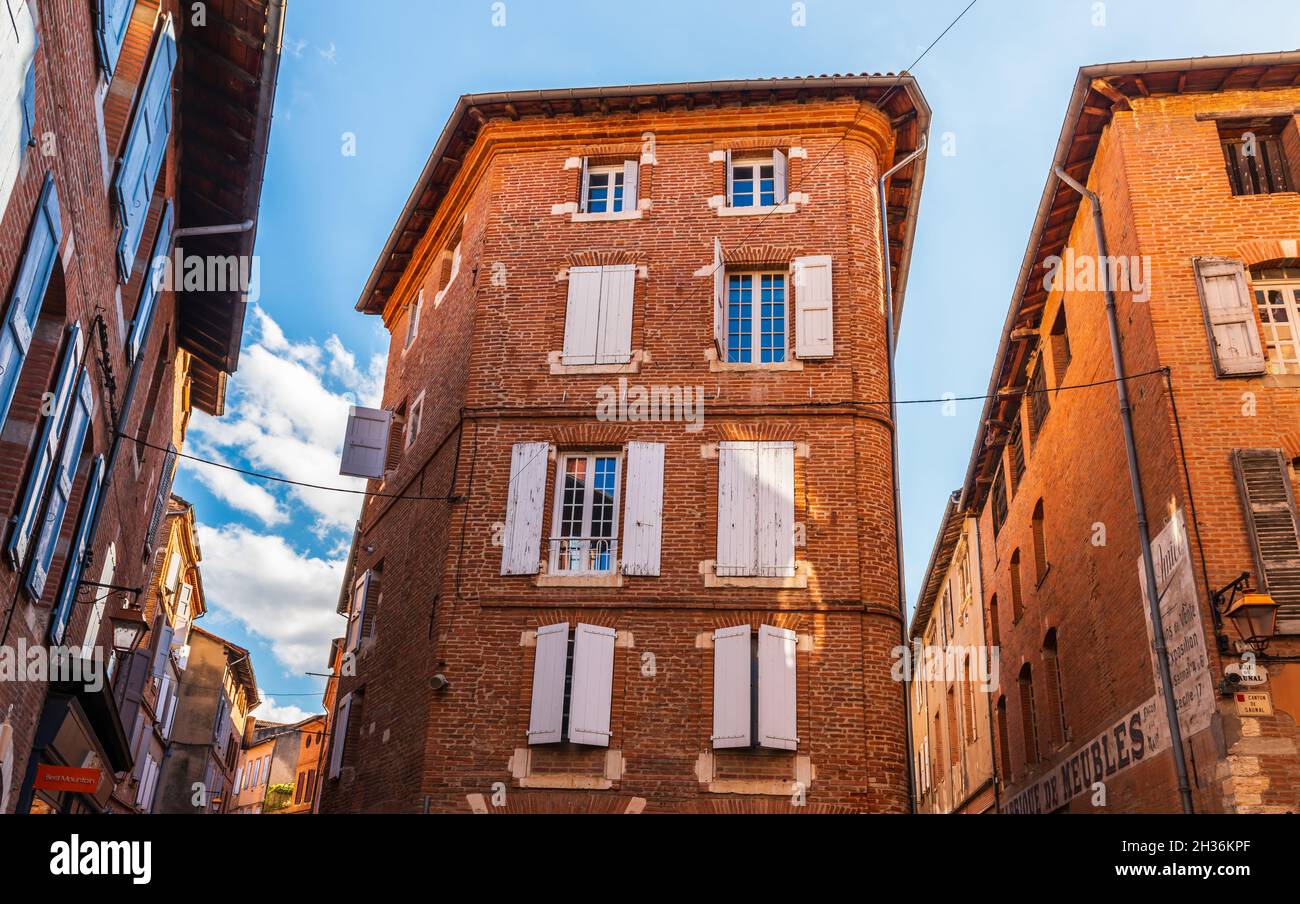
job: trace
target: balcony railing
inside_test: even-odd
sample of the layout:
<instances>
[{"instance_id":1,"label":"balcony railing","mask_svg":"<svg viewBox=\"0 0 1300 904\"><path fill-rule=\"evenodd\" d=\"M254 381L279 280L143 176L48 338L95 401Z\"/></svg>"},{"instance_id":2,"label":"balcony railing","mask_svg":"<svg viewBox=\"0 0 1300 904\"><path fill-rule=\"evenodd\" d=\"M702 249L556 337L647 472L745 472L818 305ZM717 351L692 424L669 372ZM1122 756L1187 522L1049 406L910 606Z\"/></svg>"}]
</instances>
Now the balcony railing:
<instances>
[{"instance_id":1,"label":"balcony railing","mask_svg":"<svg viewBox=\"0 0 1300 904\"><path fill-rule=\"evenodd\" d=\"M616 570L618 558L617 539L608 537L559 537L550 539L549 573L553 574L574 575L597 575L610 574Z\"/></svg>"}]
</instances>

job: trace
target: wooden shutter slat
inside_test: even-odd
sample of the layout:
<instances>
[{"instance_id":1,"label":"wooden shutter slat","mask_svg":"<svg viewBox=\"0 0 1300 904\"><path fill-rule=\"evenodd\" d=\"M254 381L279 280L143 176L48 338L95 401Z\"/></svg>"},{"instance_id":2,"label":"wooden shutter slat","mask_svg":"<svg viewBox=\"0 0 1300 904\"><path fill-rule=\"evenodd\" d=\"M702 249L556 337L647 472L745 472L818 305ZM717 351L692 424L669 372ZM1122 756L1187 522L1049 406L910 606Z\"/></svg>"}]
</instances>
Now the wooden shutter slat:
<instances>
[{"instance_id":1,"label":"wooden shutter slat","mask_svg":"<svg viewBox=\"0 0 1300 904\"><path fill-rule=\"evenodd\" d=\"M713 712L712 746L716 749L741 748L751 746L752 667L751 628L747 625L717 629L713 635L714 657Z\"/></svg>"},{"instance_id":2,"label":"wooden shutter slat","mask_svg":"<svg viewBox=\"0 0 1300 904\"><path fill-rule=\"evenodd\" d=\"M757 516L758 542L758 573L762 575L787 577L795 575L794 524L794 444L790 442L758 444L758 511Z\"/></svg>"},{"instance_id":3,"label":"wooden shutter slat","mask_svg":"<svg viewBox=\"0 0 1300 904\"><path fill-rule=\"evenodd\" d=\"M612 686L616 631L611 628L578 623L575 633L568 741L591 746L608 747L610 742Z\"/></svg>"},{"instance_id":4,"label":"wooden shutter slat","mask_svg":"<svg viewBox=\"0 0 1300 904\"><path fill-rule=\"evenodd\" d=\"M588 365L597 363L601 309L603 268L596 266L570 267L563 354L563 363L569 365Z\"/></svg>"},{"instance_id":5,"label":"wooden shutter slat","mask_svg":"<svg viewBox=\"0 0 1300 904\"><path fill-rule=\"evenodd\" d=\"M798 747L797 726L797 696L796 673L797 635L794 631L764 625L759 628L758 661L759 685L758 692L758 741L760 746L795 751Z\"/></svg>"},{"instance_id":6,"label":"wooden shutter slat","mask_svg":"<svg viewBox=\"0 0 1300 904\"><path fill-rule=\"evenodd\" d=\"M549 458L549 443L538 443L517 443L513 447L503 544L501 575L538 574L545 488Z\"/></svg>"},{"instance_id":7,"label":"wooden shutter slat","mask_svg":"<svg viewBox=\"0 0 1300 904\"><path fill-rule=\"evenodd\" d=\"M724 442L719 444L719 470L717 552L716 569L719 576L756 575L758 568L757 531L758 505L758 443Z\"/></svg>"},{"instance_id":8,"label":"wooden shutter slat","mask_svg":"<svg viewBox=\"0 0 1300 904\"><path fill-rule=\"evenodd\" d=\"M727 343L728 339L726 278L723 249L719 238L714 237L713 279L714 313L714 340L719 361L727 361ZM730 174L730 163L727 170Z\"/></svg>"},{"instance_id":9,"label":"wooden shutter slat","mask_svg":"<svg viewBox=\"0 0 1300 904\"><path fill-rule=\"evenodd\" d=\"M393 420L393 412L385 409L374 409L352 406L348 419L340 465L340 475L374 479L382 479L387 465L389 438Z\"/></svg>"},{"instance_id":10,"label":"wooden shutter slat","mask_svg":"<svg viewBox=\"0 0 1300 904\"><path fill-rule=\"evenodd\" d=\"M635 160L627 160L624 165L624 187L622 207L623 212L633 212L639 209L639 162Z\"/></svg>"},{"instance_id":11,"label":"wooden shutter slat","mask_svg":"<svg viewBox=\"0 0 1300 904\"><path fill-rule=\"evenodd\" d=\"M631 340L636 270L636 265L617 265L602 268L599 297L599 310L596 337L595 364L623 364L631 361Z\"/></svg>"},{"instance_id":12,"label":"wooden shutter slat","mask_svg":"<svg viewBox=\"0 0 1300 904\"><path fill-rule=\"evenodd\" d=\"M786 154L779 149L773 149L774 186L775 203L779 205L786 203L788 196L788 162Z\"/></svg>"},{"instance_id":13,"label":"wooden shutter slat","mask_svg":"<svg viewBox=\"0 0 1300 904\"><path fill-rule=\"evenodd\" d=\"M661 443L630 442L628 447L626 472L623 535L621 542L622 556L622 570L625 575L642 576L656 576L660 574L665 445Z\"/></svg>"},{"instance_id":14,"label":"wooden shutter slat","mask_svg":"<svg viewBox=\"0 0 1300 904\"><path fill-rule=\"evenodd\" d=\"M1253 301L1246 286L1244 264L1240 261L1222 258L1199 258L1194 261L1199 293L1216 371L1219 376L1236 376L1265 373L1266 361L1260 339Z\"/></svg>"},{"instance_id":15,"label":"wooden shutter slat","mask_svg":"<svg viewBox=\"0 0 1300 904\"><path fill-rule=\"evenodd\" d=\"M1288 630L1300 630L1300 526L1285 455L1279 450L1234 450L1233 462L1246 520L1260 588L1270 594L1278 605L1279 627L1286 621Z\"/></svg>"},{"instance_id":16,"label":"wooden shutter slat","mask_svg":"<svg viewBox=\"0 0 1300 904\"><path fill-rule=\"evenodd\" d=\"M564 692L568 652L569 624L565 622L541 627L537 630L528 739L529 745L559 743L562 739Z\"/></svg>"},{"instance_id":17,"label":"wooden shutter slat","mask_svg":"<svg viewBox=\"0 0 1300 904\"><path fill-rule=\"evenodd\" d=\"M796 259L794 263L794 292L796 311L796 356L801 359L828 358L833 356L834 349L833 332L833 303L832 258L828 256L810 256Z\"/></svg>"}]
</instances>

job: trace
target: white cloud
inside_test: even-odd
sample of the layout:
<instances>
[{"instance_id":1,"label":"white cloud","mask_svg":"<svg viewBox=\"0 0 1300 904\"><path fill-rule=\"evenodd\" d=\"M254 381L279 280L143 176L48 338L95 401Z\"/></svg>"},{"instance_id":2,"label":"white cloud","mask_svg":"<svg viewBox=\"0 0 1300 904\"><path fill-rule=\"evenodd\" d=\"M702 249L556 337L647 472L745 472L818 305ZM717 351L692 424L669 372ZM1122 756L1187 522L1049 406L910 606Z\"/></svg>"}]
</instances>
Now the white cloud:
<instances>
[{"instance_id":1,"label":"white cloud","mask_svg":"<svg viewBox=\"0 0 1300 904\"><path fill-rule=\"evenodd\" d=\"M235 509L250 514L269 527L287 523L289 516L272 493L235 472L213 466L200 464L191 469L191 474L217 497ZM195 442L193 449L195 455L217 461L225 461L220 454L206 447L200 442Z\"/></svg>"},{"instance_id":2,"label":"white cloud","mask_svg":"<svg viewBox=\"0 0 1300 904\"><path fill-rule=\"evenodd\" d=\"M207 603L226 617L238 621L250 633L267 640L276 659L295 672L324 671L331 640L344 632L344 621L335 612L346 558L328 560L301 553L281 536L261 534L241 524L216 527L199 524L198 531L203 554L202 571Z\"/></svg>"},{"instance_id":3,"label":"white cloud","mask_svg":"<svg viewBox=\"0 0 1300 904\"><path fill-rule=\"evenodd\" d=\"M321 712L321 709L305 710L294 704L278 704L273 697L267 696L259 689L259 694L263 702L252 712L259 722L271 722L287 724L293 724Z\"/></svg>"},{"instance_id":4,"label":"white cloud","mask_svg":"<svg viewBox=\"0 0 1300 904\"><path fill-rule=\"evenodd\" d=\"M328 62L334 65L337 61L336 48L335 43L330 41L328 49L317 49L320 56Z\"/></svg>"}]
</instances>

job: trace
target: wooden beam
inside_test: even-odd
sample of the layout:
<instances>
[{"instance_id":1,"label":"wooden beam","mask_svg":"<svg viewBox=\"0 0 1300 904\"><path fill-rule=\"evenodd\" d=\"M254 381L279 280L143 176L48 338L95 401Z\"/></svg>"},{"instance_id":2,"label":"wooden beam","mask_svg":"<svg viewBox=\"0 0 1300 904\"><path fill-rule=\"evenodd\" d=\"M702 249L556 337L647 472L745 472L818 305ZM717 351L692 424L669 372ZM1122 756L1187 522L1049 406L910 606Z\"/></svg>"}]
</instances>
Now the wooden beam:
<instances>
[{"instance_id":1,"label":"wooden beam","mask_svg":"<svg viewBox=\"0 0 1300 904\"><path fill-rule=\"evenodd\" d=\"M1131 107L1128 97L1104 79L1099 78L1093 80L1091 84L1091 89L1111 100L1115 106L1122 110L1129 110Z\"/></svg>"}]
</instances>

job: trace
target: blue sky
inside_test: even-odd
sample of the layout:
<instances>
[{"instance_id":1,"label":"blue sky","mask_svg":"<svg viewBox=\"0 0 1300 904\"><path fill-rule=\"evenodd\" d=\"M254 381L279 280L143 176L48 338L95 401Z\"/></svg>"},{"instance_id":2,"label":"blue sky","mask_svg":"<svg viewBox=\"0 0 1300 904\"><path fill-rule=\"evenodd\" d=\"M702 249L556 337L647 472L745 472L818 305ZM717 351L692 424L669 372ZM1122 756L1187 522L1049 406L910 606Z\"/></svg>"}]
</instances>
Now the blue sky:
<instances>
[{"instance_id":1,"label":"blue sky","mask_svg":"<svg viewBox=\"0 0 1300 904\"><path fill-rule=\"evenodd\" d=\"M228 412L220 421L196 414L187 451L261 471L329 485L354 486L336 474L348 402L376 401L388 339L377 320L354 313L354 302L458 95L499 90L881 71L907 68L969 0L805 0L661 0L649 6L610 2L395 0L291 0L256 250L261 260L261 298L249 308L241 367L232 380ZM1077 68L1098 62L1287 50L1300 32L1300 6L1293 0L1257 0L1245 8L1207 0L981 0L913 70L933 110L932 142L899 351L899 398L981 394ZM197 505L210 614L203 625L249 647L267 703L257 716L282 719L318 709L322 680L303 673L324 670L328 639L343 632L334 610L358 497L298 491L183 461L175 489ZM900 414L905 555L910 596L920 583L946 496L963 478L980 403L962 403L952 418L936 407L906 405ZM355 134L356 156L342 154L343 133ZM940 154L946 132L956 153ZM800 6L807 24L792 24Z\"/></svg>"}]
</instances>

